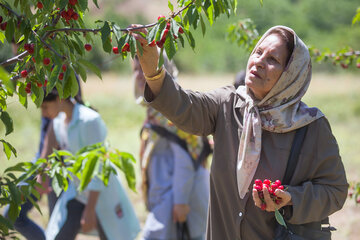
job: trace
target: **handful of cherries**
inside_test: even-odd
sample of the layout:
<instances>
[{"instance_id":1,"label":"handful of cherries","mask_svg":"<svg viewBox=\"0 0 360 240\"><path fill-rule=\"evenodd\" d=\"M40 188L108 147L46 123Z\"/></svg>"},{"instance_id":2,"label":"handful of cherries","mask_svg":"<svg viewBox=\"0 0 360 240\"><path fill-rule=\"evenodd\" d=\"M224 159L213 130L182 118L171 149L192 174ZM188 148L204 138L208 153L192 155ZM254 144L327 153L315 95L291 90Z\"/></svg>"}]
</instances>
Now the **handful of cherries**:
<instances>
[{"instance_id":1,"label":"handful of cherries","mask_svg":"<svg viewBox=\"0 0 360 240\"><path fill-rule=\"evenodd\" d=\"M259 197L262 203L261 204L261 209L264 210L266 209L266 203L265 203L263 190L265 187L268 191L272 200L277 204L281 203L280 202L280 198L276 196L276 192L275 194L276 189L284 190L284 186L282 185L280 180L276 180L275 182L271 182L270 180L266 179L263 181L259 180L261 179L256 179L253 186L253 189L257 190Z\"/></svg>"}]
</instances>

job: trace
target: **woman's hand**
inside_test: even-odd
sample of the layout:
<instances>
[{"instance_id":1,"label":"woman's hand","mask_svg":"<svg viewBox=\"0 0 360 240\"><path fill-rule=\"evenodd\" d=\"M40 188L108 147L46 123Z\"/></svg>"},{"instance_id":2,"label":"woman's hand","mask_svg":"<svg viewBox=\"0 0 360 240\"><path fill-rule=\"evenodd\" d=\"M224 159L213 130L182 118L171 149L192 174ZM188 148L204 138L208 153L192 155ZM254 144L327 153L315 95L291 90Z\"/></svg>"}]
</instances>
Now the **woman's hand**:
<instances>
[{"instance_id":1,"label":"woman's hand","mask_svg":"<svg viewBox=\"0 0 360 240\"><path fill-rule=\"evenodd\" d=\"M97 221L95 209L96 208L90 207L87 204L82 215L81 219L81 223L82 231L84 232L88 232L97 227Z\"/></svg>"},{"instance_id":2,"label":"woman's hand","mask_svg":"<svg viewBox=\"0 0 360 240\"><path fill-rule=\"evenodd\" d=\"M142 29L135 30L130 33L137 39L135 40L139 41L142 45L143 49L143 54L141 55L139 51L137 51L137 55L139 59L143 72L146 77L151 77L155 76L158 72L157 68L158 64L159 54L156 46L152 47L149 46L147 40L144 38L139 34L135 33L135 31L145 33L143 34L147 35L147 29L145 28L140 28ZM129 28L139 27L143 25L133 24L128 27Z\"/></svg>"},{"instance_id":3,"label":"woman's hand","mask_svg":"<svg viewBox=\"0 0 360 240\"><path fill-rule=\"evenodd\" d=\"M175 204L173 208L173 221L176 222L185 222L188 214L190 212L190 208L189 205L185 204Z\"/></svg>"},{"instance_id":4,"label":"woman's hand","mask_svg":"<svg viewBox=\"0 0 360 240\"><path fill-rule=\"evenodd\" d=\"M278 204L275 203L271 198L268 190L265 186L263 189L264 199L266 206L265 210L269 212L275 211L275 209L279 209L287 205L292 205L291 199L291 195L289 192L278 189L276 189L275 193L279 200ZM257 207L261 208L262 202L259 197L257 189L253 189L252 195L254 200L254 202Z\"/></svg>"},{"instance_id":5,"label":"woman's hand","mask_svg":"<svg viewBox=\"0 0 360 240\"><path fill-rule=\"evenodd\" d=\"M40 175L40 174L36 176L37 183L41 185L41 187L35 187L36 191L41 195L43 194L47 194L51 192L52 190L52 188L50 186L50 180L48 176L49 175Z\"/></svg>"},{"instance_id":6,"label":"woman's hand","mask_svg":"<svg viewBox=\"0 0 360 240\"><path fill-rule=\"evenodd\" d=\"M93 229L97 227L97 223L96 210L95 210L98 199L100 193L96 191L90 191L87 204L86 205L83 213L81 218L81 222L82 231L85 232L91 231Z\"/></svg>"}]
</instances>

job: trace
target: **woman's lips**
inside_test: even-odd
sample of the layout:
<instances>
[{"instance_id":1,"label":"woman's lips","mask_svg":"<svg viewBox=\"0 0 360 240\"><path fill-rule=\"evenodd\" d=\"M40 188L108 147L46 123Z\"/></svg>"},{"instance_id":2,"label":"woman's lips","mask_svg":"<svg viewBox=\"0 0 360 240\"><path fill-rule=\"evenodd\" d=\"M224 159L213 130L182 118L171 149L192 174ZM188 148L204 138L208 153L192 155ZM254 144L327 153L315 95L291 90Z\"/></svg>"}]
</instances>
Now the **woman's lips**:
<instances>
[{"instance_id":1,"label":"woman's lips","mask_svg":"<svg viewBox=\"0 0 360 240\"><path fill-rule=\"evenodd\" d=\"M250 73L251 74L255 76L256 77L261 79L261 78L257 71L253 70L251 70Z\"/></svg>"}]
</instances>

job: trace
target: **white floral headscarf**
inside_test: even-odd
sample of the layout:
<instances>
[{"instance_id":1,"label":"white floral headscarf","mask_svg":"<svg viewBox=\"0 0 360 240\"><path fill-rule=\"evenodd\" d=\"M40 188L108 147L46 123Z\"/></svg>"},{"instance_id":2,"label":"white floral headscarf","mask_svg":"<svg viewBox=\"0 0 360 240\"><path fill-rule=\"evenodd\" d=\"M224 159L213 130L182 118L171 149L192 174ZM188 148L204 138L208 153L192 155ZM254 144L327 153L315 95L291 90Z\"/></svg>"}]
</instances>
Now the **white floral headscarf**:
<instances>
[{"instance_id":1,"label":"white floral headscarf","mask_svg":"<svg viewBox=\"0 0 360 240\"><path fill-rule=\"evenodd\" d=\"M323 116L323 113L318 108L310 108L304 103L300 101L307 89L310 83L312 71L311 70L311 60L308 49L306 46L293 30L284 26L275 26L267 31L258 42L251 55L262 41L276 29L280 28L290 32L294 35L294 49L288 63L279 79L267 95L261 100L256 100L246 86L240 86L236 91L245 102L244 108L241 110L243 114L243 130L241 136L237 162L237 179L239 195L242 200L248 190L257 168L260 158L262 139L262 129L272 132L279 133L284 133L292 131L302 127L310 123Z\"/></svg>"}]
</instances>

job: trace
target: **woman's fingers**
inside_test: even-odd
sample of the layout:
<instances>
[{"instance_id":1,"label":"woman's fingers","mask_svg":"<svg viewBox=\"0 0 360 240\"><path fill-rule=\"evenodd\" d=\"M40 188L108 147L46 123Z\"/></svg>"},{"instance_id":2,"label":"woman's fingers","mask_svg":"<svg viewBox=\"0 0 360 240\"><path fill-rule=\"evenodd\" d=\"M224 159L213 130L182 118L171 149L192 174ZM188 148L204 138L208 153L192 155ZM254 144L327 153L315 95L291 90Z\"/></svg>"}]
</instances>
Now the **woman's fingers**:
<instances>
[{"instance_id":1,"label":"woman's fingers","mask_svg":"<svg viewBox=\"0 0 360 240\"><path fill-rule=\"evenodd\" d=\"M266 202L266 211L275 211L275 204L273 200L271 198L268 190L265 186L263 189L265 204Z\"/></svg>"},{"instance_id":2,"label":"woman's fingers","mask_svg":"<svg viewBox=\"0 0 360 240\"><path fill-rule=\"evenodd\" d=\"M261 203L262 203L259 197L258 192L256 189L253 189L252 194L255 205L256 206L260 208L261 208Z\"/></svg>"},{"instance_id":3,"label":"woman's fingers","mask_svg":"<svg viewBox=\"0 0 360 240\"><path fill-rule=\"evenodd\" d=\"M291 205L291 194L289 192L278 189L275 192L276 196L280 199L280 201L278 205L278 208L280 208L287 205Z\"/></svg>"}]
</instances>

